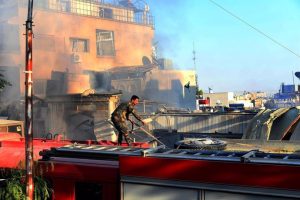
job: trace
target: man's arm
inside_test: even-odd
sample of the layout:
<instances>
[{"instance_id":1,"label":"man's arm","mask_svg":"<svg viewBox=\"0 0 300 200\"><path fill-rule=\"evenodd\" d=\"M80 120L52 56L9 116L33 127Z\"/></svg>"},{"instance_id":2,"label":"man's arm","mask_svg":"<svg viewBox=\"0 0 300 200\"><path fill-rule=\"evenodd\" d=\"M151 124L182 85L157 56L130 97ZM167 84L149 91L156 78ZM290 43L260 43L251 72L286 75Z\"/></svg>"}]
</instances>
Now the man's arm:
<instances>
[{"instance_id":1,"label":"man's arm","mask_svg":"<svg viewBox=\"0 0 300 200\"><path fill-rule=\"evenodd\" d=\"M132 112L133 116L138 120L144 125L145 124L141 117L140 117L135 109L133 109Z\"/></svg>"}]
</instances>

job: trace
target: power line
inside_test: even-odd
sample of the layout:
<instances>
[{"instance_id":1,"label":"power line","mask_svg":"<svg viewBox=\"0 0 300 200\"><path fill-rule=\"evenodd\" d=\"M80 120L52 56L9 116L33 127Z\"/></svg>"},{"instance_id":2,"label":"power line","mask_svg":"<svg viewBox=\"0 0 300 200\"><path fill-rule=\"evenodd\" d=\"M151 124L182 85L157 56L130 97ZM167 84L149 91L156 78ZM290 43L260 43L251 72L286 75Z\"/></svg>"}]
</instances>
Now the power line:
<instances>
[{"instance_id":1,"label":"power line","mask_svg":"<svg viewBox=\"0 0 300 200\"><path fill-rule=\"evenodd\" d=\"M219 4L212 0L208 0L212 3L223 10L224 11L238 20L255 30L257 32L264 36L276 44L285 49L299 58L300 58L300 55L295 52L289 48L279 42L273 38L257 28L247 22L233 13L228 10Z\"/></svg>"}]
</instances>

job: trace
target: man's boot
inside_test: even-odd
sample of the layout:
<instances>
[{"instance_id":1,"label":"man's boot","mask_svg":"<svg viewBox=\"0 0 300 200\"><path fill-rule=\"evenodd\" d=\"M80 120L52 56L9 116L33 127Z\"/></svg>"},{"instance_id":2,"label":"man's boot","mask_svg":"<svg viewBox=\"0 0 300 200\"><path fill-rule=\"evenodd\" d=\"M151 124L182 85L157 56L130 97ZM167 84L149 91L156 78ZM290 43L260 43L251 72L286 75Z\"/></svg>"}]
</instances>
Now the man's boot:
<instances>
[{"instance_id":1,"label":"man's boot","mask_svg":"<svg viewBox=\"0 0 300 200\"><path fill-rule=\"evenodd\" d=\"M128 145L128 146L132 146L133 140L131 137L130 138L128 133L126 134L124 134L125 140Z\"/></svg>"}]
</instances>

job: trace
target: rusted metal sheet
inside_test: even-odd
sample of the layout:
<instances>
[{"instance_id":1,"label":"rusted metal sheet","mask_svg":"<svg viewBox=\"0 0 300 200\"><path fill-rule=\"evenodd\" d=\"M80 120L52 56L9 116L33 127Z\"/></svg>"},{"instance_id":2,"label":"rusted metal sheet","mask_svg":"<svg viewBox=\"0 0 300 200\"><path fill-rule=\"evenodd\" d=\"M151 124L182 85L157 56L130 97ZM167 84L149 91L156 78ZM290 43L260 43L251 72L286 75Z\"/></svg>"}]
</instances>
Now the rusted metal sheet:
<instances>
[{"instance_id":1,"label":"rusted metal sheet","mask_svg":"<svg viewBox=\"0 0 300 200\"><path fill-rule=\"evenodd\" d=\"M290 139L290 140L295 141L296 140L300 140L300 122L297 123L299 124L297 124L293 133Z\"/></svg>"},{"instance_id":2,"label":"rusted metal sheet","mask_svg":"<svg viewBox=\"0 0 300 200\"><path fill-rule=\"evenodd\" d=\"M257 114L250 122L245 134L243 135L243 139L249 139L272 140L299 140L299 123L300 107L294 107L290 108L282 108L275 110L264 110Z\"/></svg>"},{"instance_id":3,"label":"rusted metal sheet","mask_svg":"<svg viewBox=\"0 0 300 200\"><path fill-rule=\"evenodd\" d=\"M61 133L68 137L66 138L77 140L96 139L93 128L98 128L93 125L101 121L109 119L111 110L114 110L114 102L118 100L120 94L118 90L117 92L112 92L91 94L87 96L83 96L80 94L58 95L54 96L50 96L47 98L48 106L48 114L47 129L52 133Z\"/></svg>"},{"instance_id":4,"label":"rusted metal sheet","mask_svg":"<svg viewBox=\"0 0 300 200\"><path fill-rule=\"evenodd\" d=\"M270 135L269 140L281 140L281 139L284 135L285 130L286 130L299 114L299 112L300 110L296 108L291 108L281 116L276 119L273 124Z\"/></svg>"}]
</instances>

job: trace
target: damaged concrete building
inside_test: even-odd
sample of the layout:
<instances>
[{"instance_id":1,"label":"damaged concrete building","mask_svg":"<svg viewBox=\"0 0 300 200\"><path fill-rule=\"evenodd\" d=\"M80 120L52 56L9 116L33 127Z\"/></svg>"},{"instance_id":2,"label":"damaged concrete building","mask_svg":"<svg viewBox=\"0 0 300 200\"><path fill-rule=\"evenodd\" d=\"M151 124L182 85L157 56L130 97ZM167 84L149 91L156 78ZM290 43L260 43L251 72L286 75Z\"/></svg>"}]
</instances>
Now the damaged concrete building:
<instances>
[{"instance_id":1,"label":"damaged concrete building","mask_svg":"<svg viewBox=\"0 0 300 200\"><path fill-rule=\"evenodd\" d=\"M140 95L143 100L156 101L174 106L182 106L191 109L195 109L195 94L196 90L195 71L176 70L168 68L162 69L153 59L152 41L154 37L154 20L149 10L149 6L144 2L140 4L134 4L130 1L117 1L113 3L102 0L42 0L34 2L34 26L33 59L34 97L40 106L35 111L35 119L39 125L34 134L43 134L54 129L53 124L48 119L53 113L50 108L49 104L53 103L53 97L68 95L81 98L81 94L90 89L95 89L97 99L100 94L113 97L113 101L109 98L102 98L107 100L107 105L111 105L111 111L116 106L120 97L124 100L133 94ZM23 33L27 10L27 0L14 0L6 1L2 0L0 6L0 70L4 70L5 77L13 84L1 93L1 100L8 102L13 99L18 101L23 94L25 45ZM69 128L65 128L54 132L62 132ZM108 117L110 115L104 112L104 116ZM101 119L93 118L96 122ZM124 93L121 97L119 92Z\"/></svg>"},{"instance_id":2,"label":"damaged concrete building","mask_svg":"<svg viewBox=\"0 0 300 200\"><path fill-rule=\"evenodd\" d=\"M34 51L34 92L36 96L43 97L47 96L47 88L50 94L71 93L80 93L89 88L109 90L113 87L126 93L131 93L140 87L139 94L146 93L143 89L155 87L163 93L168 90L178 94L180 100L187 98L189 92L193 96L194 91L184 91L183 86L189 82L192 89L195 85L195 71L164 69L152 63L152 42L154 35L154 21L147 5L134 5L128 1L120 1L115 4L110 4L96 0L87 1L81 0L44 0L35 2L34 39L33 45ZM14 77L10 78L16 88L23 83L23 73L25 44L23 40L22 31L26 15L26 1L22 0L3 1L0 7L2 11L16 11L9 15L1 14L1 37L6 39L1 41L0 56L0 68L9 71L14 71ZM124 82L124 78L133 80L127 81L128 85ZM144 79L139 84L136 78ZM144 71L151 75L145 77ZM19 87L19 91L23 92L23 87ZM150 95L143 97L150 99ZM20 74L19 78L16 74Z\"/></svg>"},{"instance_id":3,"label":"damaged concrete building","mask_svg":"<svg viewBox=\"0 0 300 200\"><path fill-rule=\"evenodd\" d=\"M118 66L130 66L142 64L142 56L151 57L151 44L154 32L152 17L149 13L144 14L136 11L132 8L124 7L117 5L105 4L98 1L69 0L67 1L45 0L35 2L34 33L34 40L33 44L34 54L33 63L35 67L34 76L35 80L34 87L47 87L47 80L51 79L52 71L66 72L66 79L70 79L68 90L73 93L76 89L79 92L89 88L88 83L79 88L72 88L73 79L84 79L84 70L97 71L103 71ZM1 37L6 39L1 41L1 61L0 66L12 66L22 69L24 65L24 60L25 42L22 34L23 24L26 18L26 1L11 0L13 1L4 1L1 5L2 10L15 9L14 16L7 17L7 19L1 20ZM45 94L44 89L39 89L35 92L38 96ZM104 15L102 15L102 10L104 10ZM147 16L147 20L142 19ZM11 44L16 44L13 48Z\"/></svg>"}]
</instances>

